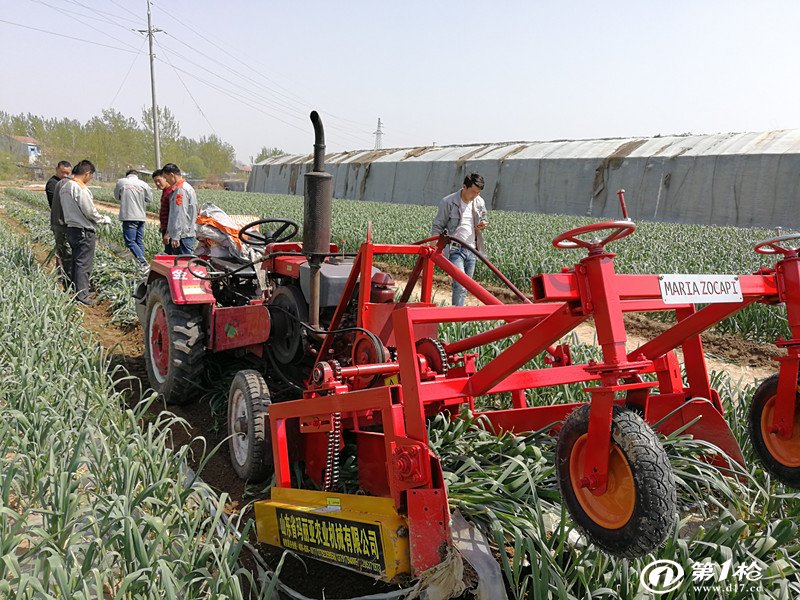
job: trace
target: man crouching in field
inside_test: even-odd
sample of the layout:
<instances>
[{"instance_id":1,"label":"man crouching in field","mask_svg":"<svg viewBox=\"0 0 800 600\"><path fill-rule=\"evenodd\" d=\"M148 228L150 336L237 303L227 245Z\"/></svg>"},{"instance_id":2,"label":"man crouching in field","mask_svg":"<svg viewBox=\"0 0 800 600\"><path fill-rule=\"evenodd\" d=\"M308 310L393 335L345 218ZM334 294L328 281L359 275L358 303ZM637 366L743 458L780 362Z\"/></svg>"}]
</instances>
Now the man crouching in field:
<instances>
[{"instance_id":1,"label":"man crouching in field","mask_svg":"<svg viewBox=\"0 0 800 600\"><path fill-rule=\"evenodd\" d=\"M89 280L93 266L96 240L96 226L101 223L110 223L110 218L101 216L94 205L92 191L87 187L95 172L95 166L89 160L82 160L72 168L72 179L65 179L60 190L61 207L67 230L67 238L72 251L71 281L76 292L76 300L91 307L96 302L89 297Z\"/></svg>"},{"instance_id":2,"label":"man crouching in field","mask_svg":"<svg viewBox=\"0 0 800 600\"><path fill-rule=\"evenodd\" d=\"M192 186L182 178L180 168L171 162L162 167L163 176L173 190L170 196L167 228L164 240L167 245L167 253L174 255L190 255L194 252L195 240L195 223L197 216L197 203L196 194Z\"/></svg>"}]
</instances>

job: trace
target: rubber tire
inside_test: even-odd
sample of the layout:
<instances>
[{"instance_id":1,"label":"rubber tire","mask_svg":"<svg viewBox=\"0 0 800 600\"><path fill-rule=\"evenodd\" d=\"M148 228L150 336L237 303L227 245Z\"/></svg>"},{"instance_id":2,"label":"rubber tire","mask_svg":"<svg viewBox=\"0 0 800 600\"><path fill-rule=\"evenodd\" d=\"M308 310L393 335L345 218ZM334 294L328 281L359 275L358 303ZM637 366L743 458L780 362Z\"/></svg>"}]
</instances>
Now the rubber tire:
<instances>
[{"instance_id":1,"label":"rubber tire","mask_svg":"<svg viewBox=\"0 0 800 600\"><path fill-rule=\"evenodd\" d=\"M276 362L283 366L294 365L301 361L305 355L305 345L300 324L287 315L283 314L278 310L269 312L273 321L269 344ZM278 286L270 298L268 306L273 304L291 312L303 323L308 323L309 317L309 307L298 285Z\"/></svg>"},{"instance_id":2,"label":"rubber tire","mask_svg":"<svg viewBox=\"0 0 800 600\"><path fill-rule=\"evenodd\" d=\"M775 374L762 381L754 394L748 413L748 433L756 453L765 469L774 477L786 485L796 489L800 489L800 467L789 467L776 460L771 453L764 442L761 429L761 420L764 407L771 397L776 396L778 384L778 375Z\"/></svg>"},{"instance_id":3,"label":"rubber tire","mask_svg":"<svg viewBox=\"0 0 800 600\"><path fill-rule=\"evenodd\" d=\"M254 482L260 482L271 476L273 469L273 461L271 441L271 432L268 413L271 400L268 387L262 375L256 370L244 370L238 372L232 382L228 398L228 418L229 452L232 465L236 473L241 479ZM245 411L247 423L248 451L243 464L239 464L234 448L234 430L233 397L237 390L241 391L245 405Z\"/></svg>"},{"instance_id":4,"label":"rubber tire","mask_svg":"<svg viewBox=\"0 0 800 600\"><path fill-rule=\"evenodd\" d=\"M203 343L205 338L202 315L198 309L192 306L179 306L173 303L167 282L161 278L154 281L148 286L143 326L144 332L144 350L145 362L148 378L153 389L169 404L184 405L194 401L200 390L196 383L197 379L204 371L205 348ZM167 322L170 348L170 360L164 382L159 382L155 374L150 345L150 329L151 313L159 304L163 306Z\"/></svg>"},{"instance_id":5,"label":"rubber tire","mask_svg":"<svg viewBox=\"0 0 800 600\"><path fill-rule=\"evenodd\" d=\"M626 459L633 475L636 498L633 514L625 525L618 529L607 529L593 521L582 507L574 491L570 475L570 455L576 441L588 431L590 405L586 404L573 411L566 419L559 435L556 452L557 474L563 497L571 516L589 540L599 548L612 555L629 558L641 557L657 550L674 530L677 522L677 490L672 469L665 451L651 428L635 413L618 406L613 406L612 429L612 443L617 445Z\"/></svg>"}]
</instances>

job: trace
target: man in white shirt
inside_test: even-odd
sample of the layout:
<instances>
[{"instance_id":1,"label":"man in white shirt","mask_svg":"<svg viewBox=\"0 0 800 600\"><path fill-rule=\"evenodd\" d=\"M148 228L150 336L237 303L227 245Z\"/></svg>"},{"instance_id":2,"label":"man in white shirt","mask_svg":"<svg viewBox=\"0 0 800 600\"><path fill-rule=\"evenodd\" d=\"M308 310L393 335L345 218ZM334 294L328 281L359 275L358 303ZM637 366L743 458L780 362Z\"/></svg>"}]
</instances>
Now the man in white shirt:
<instances>
[{"instance_id":1,"label":"man in white shirt","mask_svg":"<svg viewBox=\"0 0 800 600\"><path fill-rule=\"evenodd\" d=\"M146 219L146 204L152 201L152 190L147 183L139 179L136 170L128 170L125 177L118 180L115 187L114 195L120 206L119 218L122 223L123 238L126 246L133 254L141 269L145 270L149 267L145 257L145 251L143 238Z\"/></svg>"},{"instance_id":2,"label":"man in white shirt","mask_svg":"<svg viewBox=\"0 0 800 600\"><path fill-rule=\"evenodd\" d=\"M488 215L484 201L480 195L484 187L484 178L477 173L470 173L464 180L462 189L442 199L431 231L432 235L446 234L452 239L443 251L454 265L469 276L473 277L477 256L466 245L475 249L479 252L484 252L484 246L482 233L488 223ZM459 282L453 281L452 302L453 306L464 306L466 299L466 290Z\"/></svg>"},{"instance_id":3,"label":"man in white shirt","mask_svg":"<svg viewBox=\"0 0 800 600\"><path fill-rule=\"evenodd\" d=\"M110 219L99 214L93 202L93 195L88 186L95 172L95 166L89 160L82 160L72 168L72 179L65 179L60 189L60 198L64 221L67 228L67 238L72 251L72 267L71 278L78 302L90 306L96 303L89 297L89 280L93 267L96 239L96 226L101 223L110 223Z\"/></svg>"}]
</instances>

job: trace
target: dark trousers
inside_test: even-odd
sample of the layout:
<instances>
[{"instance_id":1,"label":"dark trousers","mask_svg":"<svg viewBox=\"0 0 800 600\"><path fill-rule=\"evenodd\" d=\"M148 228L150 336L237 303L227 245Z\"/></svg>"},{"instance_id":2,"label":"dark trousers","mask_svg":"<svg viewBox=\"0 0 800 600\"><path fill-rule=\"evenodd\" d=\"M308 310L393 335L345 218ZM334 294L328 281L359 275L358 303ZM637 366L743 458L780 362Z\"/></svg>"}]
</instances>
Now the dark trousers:
<instances>
[{"instance_id":1,"label":"dark trousers","mask_svg":"<svg viewBox=\"0 0 800 600\"><path fill-rule=\"evenodd\" d=\"M88 299L89 291L89 280L93 267L93 262L95 253L96 235L94 231L80 228L68 227L67 232L68 241L72 251L72 271L71 276L73 288L80 300Z\"/></svg>"},{"instance_id":2,"label":"dark trousers","mask_svg":"<svg viewBox=\"0 0 800 600\"><path fill-rule=\"evenodd\" d=\"M67 228L64 226L53 229L55 242L54 247L56 260L59 271L59 278L67 290L71 285L72 261L72 251L67 238Z\"/></svg>"},{"instance_id":3,"label":"dark trousers","mask_svg":"<svg viewBox=\"0 0 800 600\"><path fill-rule=\"evenodd\" d=\"M123 221L122 226L123 236L126 247L131 251L139 262L145 262L145 251L143 239L145 223L144 221Z\"/></svg>"},{"instance_id":4,"label":"dark trousers","mask_svg":"<svg viewBox=\"0 0 800 600\"><path fill-rule=\"evenodd\" d=\"M196 238L191 237L189 238L181 238L179 248L174 248L169 244L165 246L165 253L169 255L189 255L193 254L194 249L196 242Z\"/></svg>"}]
</instances>

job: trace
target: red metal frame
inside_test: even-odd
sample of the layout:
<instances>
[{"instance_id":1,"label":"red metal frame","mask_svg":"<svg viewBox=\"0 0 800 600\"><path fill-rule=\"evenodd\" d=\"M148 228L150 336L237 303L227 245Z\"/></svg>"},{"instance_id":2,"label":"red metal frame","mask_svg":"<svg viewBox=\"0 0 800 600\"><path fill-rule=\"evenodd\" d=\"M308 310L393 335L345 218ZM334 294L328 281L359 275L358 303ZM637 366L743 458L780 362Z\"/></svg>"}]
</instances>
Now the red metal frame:
<instances>
[{"instance_id":1,"label":"red metal frame","mask_svg":"<svg viewBox=\"0 0 800 600\"><path fill-rule=\"evenodd\" d=\"M310 381L302 399L271 406L270 415L277 486L291 487L287 422L297 418L302 432L328 431L333 412L341 413L344 430L356 431L361 485L372 493L392 497L398 509L408 511L414 572L440 562L439 543L449 543L449 530L430 516L447 514L447 497L436 458L428 452L427 419L435 413L467 404L473 407L475 396L511 392L513 409L479 412L496 428L514 431L538 430L550 426L555 433L566 416L580 404L528 407L524 391L540 387L586 382L591 406L583 484L598 496L606 490L612 406L621 402L642 406L644 419L666 433L691 425L686 431L717 445L736 461L743 462L741 451L723 417L724 410L718 395L710 386L700 333L754 302L786 303L793 339L778 343L789 351L780 361L779 387L773 426L782 436L790 436L800 355L800 257L784 257L774 268L739 277L744 300L738 303L712 304L698 310L693 304L669 305L662 300L657 275L621 275L614 272L614 254L596 247L572 268L560 273L532 277L533 303L507 305L455 267L442 255L443 239L436 246L375 244L369 239L361 248L329 328L337 329L359 281L370 281L374 257L390 254L416 257L414 268L397 304L371 304L368 284L358 287L357 326L369 328L388 346L396 346L397 360L388 363L343 367L337 377L330 368L319 381ZM443 322L502 321L496 328L443 346L452 366L446 374L433 373L416 350L416 342ZM627 352L624 312L675 311L676 323L633 352ZM553 345L588 317L594 320L603 361L572 365L568 347ZM431 304L434 267L451 276L484 304L480 306L438 307ZM514 336L520 337L486 364L476 368L474 355L467 351ZM381 374L386 377L371 388L353 391L347 380L358 375ZM550 366L540 369L521 368L540 353L548 351ZM680 347L685 357L687 382L684 386L675 352ZM317 356L322 363L329 354L330 337L326 337ZM411 292L419 286L420 302L410 303ZM655 373L655 381L642 380L641 375Z\"/></svg>"}]
</instances>

